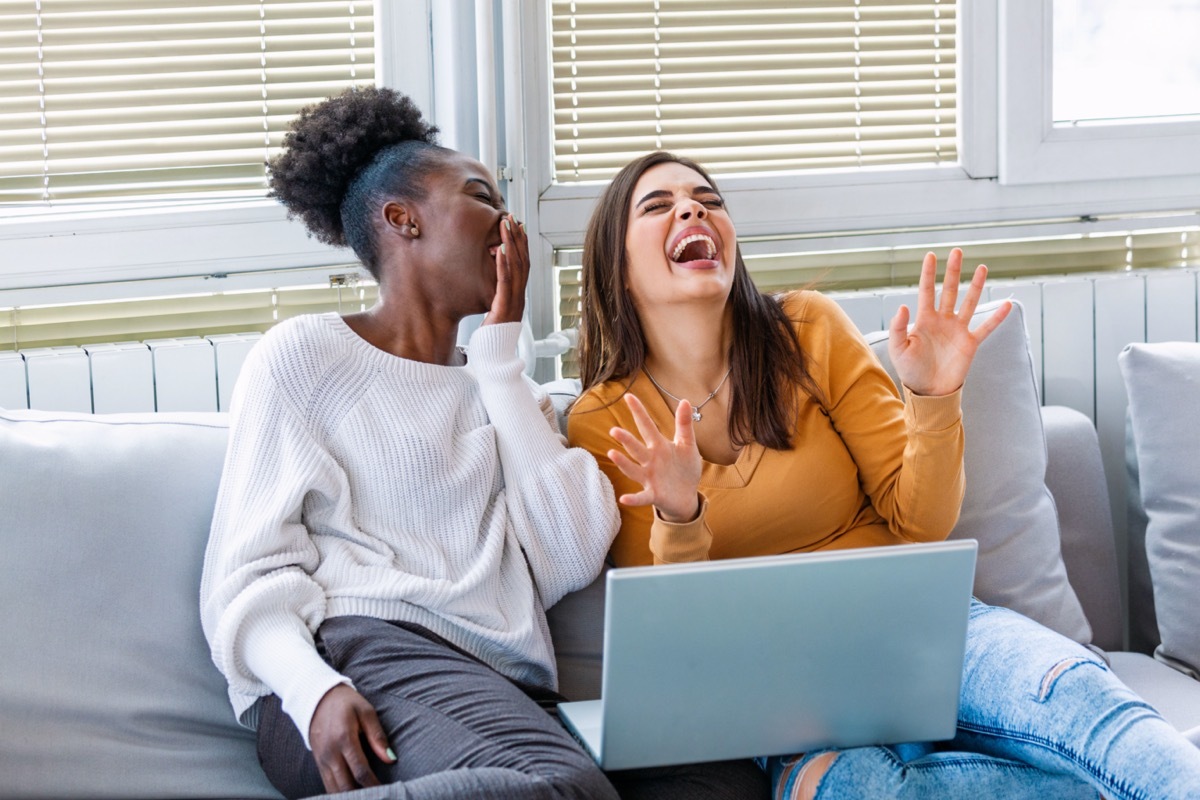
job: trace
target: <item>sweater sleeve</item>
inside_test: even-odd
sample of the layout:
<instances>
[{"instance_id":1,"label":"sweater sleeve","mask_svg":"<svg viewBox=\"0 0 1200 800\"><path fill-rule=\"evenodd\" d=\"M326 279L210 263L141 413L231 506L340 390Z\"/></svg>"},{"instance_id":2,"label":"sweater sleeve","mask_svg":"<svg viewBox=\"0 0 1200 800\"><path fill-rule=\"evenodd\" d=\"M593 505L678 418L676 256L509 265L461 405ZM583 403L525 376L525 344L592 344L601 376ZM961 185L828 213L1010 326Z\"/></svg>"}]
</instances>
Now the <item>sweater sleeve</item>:
<instances>
[{"instance_id":1,"label":"sweater sleeve","mask_svg":"<svg viewBox=\"0 0 1200 800\"><path fill-rule=\"evenodd\" d=\"M302 505L309 492L322 493L331 499L338 496L338 468L329 454L319 447L274 383L262 361L250 359L238 384L231 421L230 443L218 493L201 584L201 618L214 661L228 681L235 708L250 706L256 697L275 692L308 746L309 728L317 703L332 686L351 682L327 665L315 649L313 633L325 618L326 594L312 576L320 557L302 521Z\"/></svg>"},{"instance_id":2,"label":"sweater sleeve","mask_svg":"<svg viewBox=\"0 0 1200 800\"><path fill-rule=\"evenodd\" d=\"M936 541L948 537L957 519L964 491L963 457L964 437L961 416L961 391L939 397L920 397L905 391L907 402L902 402L893 383L845 312L833 301L815 292L804 292L807 301L800 311L800 333L813 371L826 393L825 409L856 464L862 488L894 534L907 541Z\"/></svg>"},{"instance_id":3,"label":"sweater sleeve","mask_svg":"<svg viewBox=\"0 0 1200 800\"><path fill-rule=\"evenodd\" d=\"M469 350L471 366L479 382L482 401L493 425L505 483L506 501L514 532L525 555L545 608L549 608L566 594L589 584L599 573L620 521L609 483L587 452L570 447L524 379L522 363L515 352L520 323L483 325L472 334Z\"/></svg>"}]
</instances>

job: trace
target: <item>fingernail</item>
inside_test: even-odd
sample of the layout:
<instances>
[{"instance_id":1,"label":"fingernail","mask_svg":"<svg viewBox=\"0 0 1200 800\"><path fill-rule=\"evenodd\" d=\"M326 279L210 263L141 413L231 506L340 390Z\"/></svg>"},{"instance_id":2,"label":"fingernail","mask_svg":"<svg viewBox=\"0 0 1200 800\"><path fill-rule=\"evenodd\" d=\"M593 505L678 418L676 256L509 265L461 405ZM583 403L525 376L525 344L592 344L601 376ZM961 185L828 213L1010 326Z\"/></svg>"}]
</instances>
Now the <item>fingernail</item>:
<instances>
[{"instance_id":1,"label":"fingernail","mask_svg":"<svg viewBox=\"0 0 1200 800\"><path fill-rule=\"evenodd\" d=\"M505 218L504 223L507 230L511 231L511 221L509 218Z\"/></svg>"},{"instance_id":2,"label":"fingernail","mask_svg":"<svg viewBox=\"0 0 1200 800\"><path fill-rule=\"evenodd\" d=\"M502 243L500 247L500 253L502 254L506 254L506 243Z\"/></svg>"},{"instance_id":3,"label":"fingernail","mask_svg":"<svg viewBox=\"0 0 1200 800\"><path fill-rule=\"evenodd\" d=\"M389 747L386 752L388 757L394 762L397 758L397 757L392 748Z\"/></svg>"},{"instance_id":4,"label":"fingernail","mask_svg":"<svg viewBox=\"0 0 1200 800\"><path fill-rule=\"evenodd\" d=\"M525 223L522 222L518 224L522 232L524 233L526 229Z\"/></svg>"}]
</instances>

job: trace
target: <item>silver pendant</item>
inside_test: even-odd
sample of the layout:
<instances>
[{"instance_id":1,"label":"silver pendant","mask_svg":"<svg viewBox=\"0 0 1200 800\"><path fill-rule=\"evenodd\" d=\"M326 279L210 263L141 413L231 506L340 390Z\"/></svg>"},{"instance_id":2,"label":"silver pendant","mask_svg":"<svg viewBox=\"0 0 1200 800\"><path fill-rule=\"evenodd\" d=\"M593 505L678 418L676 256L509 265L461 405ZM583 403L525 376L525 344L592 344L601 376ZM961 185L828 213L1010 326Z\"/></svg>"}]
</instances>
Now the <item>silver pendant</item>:
<instances>
[{"instance_id":1,"label":"silver pendant","mask_svg":"<svg viewBox=\"0 0 1200 800\"><path fill-rule=\"evenodd\" d=\"M691 415L694 422L698 422L701 420L702 416L701 412L697 410L693 410Z\"/></svg>"}]
</instances>

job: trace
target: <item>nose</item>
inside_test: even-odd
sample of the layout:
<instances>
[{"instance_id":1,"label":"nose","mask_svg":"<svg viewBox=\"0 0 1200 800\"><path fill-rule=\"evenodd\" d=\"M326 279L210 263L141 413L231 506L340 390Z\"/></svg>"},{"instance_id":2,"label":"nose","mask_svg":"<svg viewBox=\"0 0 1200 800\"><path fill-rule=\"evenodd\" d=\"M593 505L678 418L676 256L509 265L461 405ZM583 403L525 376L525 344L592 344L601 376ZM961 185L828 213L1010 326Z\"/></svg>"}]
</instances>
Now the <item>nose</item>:
<instances>
[{"instance_id":1,"label":"nose","mask_svg":"<svg viewBox=\"0 0 1200 800\"><path fill-rule=\"evenodd\" d=\"M679 218L682 220L688 220L694 218L697 220L703 220L707 215L707 210L703 204L697 201L689 199L681 203L678 207L680 209Z\"/></svg>"}]
</instances>

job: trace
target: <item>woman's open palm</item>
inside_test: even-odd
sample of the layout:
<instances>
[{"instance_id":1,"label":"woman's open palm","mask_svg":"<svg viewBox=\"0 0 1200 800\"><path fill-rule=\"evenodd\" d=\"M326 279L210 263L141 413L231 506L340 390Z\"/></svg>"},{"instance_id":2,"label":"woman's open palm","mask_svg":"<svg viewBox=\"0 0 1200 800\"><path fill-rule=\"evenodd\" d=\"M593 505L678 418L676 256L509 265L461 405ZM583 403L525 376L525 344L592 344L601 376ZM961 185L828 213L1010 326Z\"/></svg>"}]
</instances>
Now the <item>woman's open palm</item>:
<instances>
[{"instance_id":1,"label":"woman's open palm","mask_svg":"<svg viewBox=\"0 0 1200 800\"><path fill-rule=\"evenodd\" d=\"M987 268L981 264L975 271L960 308L956 310L963 255L961 248L954 248L948 256L940 300L935 296L937 257L931 252L925 256L919 283L916 321L909 330L909 310L902 305L891 322L889 333L889 353L901 382L917 395L949 395L962 386L979 345L1005 319L1012 307L1007 301L973 331L968 328L985 284Z\"/></svg>"},{"instance_id":2,"label":"woman's open palm","mask_svg":"<svg viewBox=\"0 0 1200 800\"><path fill-rule=\"evenodd\" d=\"M679 403L675 415L676 429L672 440L661 433L638 398L631 393L624 396L641 438L618 426L609 432L625 451L611 450L606 454L624 475L642 486L641 492L619 496L618 502L630 506L654 505L665 519L674 522L684 522L695 518L699 507L698 486L702 470L702 461L694 436L691 404L685 400Z\"/></svg>"}]
</instances>

